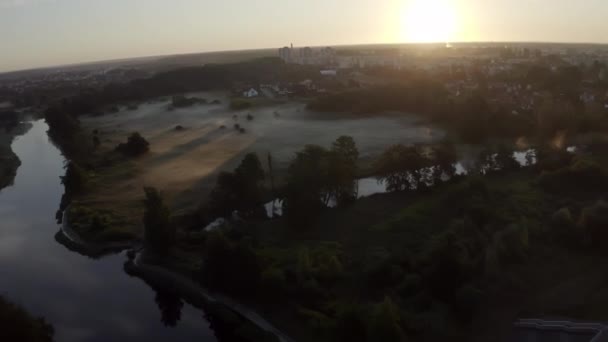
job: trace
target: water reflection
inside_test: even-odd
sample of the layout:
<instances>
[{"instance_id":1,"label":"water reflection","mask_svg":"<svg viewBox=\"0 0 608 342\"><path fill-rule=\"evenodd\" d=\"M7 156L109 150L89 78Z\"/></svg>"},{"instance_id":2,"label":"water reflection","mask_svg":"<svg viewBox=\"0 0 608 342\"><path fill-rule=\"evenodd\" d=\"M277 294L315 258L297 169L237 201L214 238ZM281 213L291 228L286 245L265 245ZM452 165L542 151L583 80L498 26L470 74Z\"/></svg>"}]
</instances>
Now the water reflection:
<instances>
[{"instance_id":1,"label":"water reflection","mask_svg":"<svg viewBox=\"0 0 608 342\"><path fill-rule=\"evenodd\" d=\"M170 291L156 289L156 293L155 300L161 313L161 322L166 326L175 327L181 318L181 314L184 304L180 297Z\"/></svg>"},{"instance_id":2,"label":"water reflection","mask_svg":"<svg viewBox=\"0 0 608 342\"><path fill-rule=\"evenodd\" d=\"M177 303L161 296L159 301L166 313L166 322L175 324L165 326L158 316L157 293L141 280L127 276L123 270L124 254L113 255L97 260L89 259L69 250L54 240L54 235L60 230L54 219L63 190L58 178L63 174L63 159L59 152L48 140L46 132L48 128L43 121L36 121L29 132L15 140L12 148L22 161L13 186L5 189L0 194L0 213L2 221L0 228L0 292L37 315L44 316L55 328L57 341L89 341L93 342L122 341L218 341L199 309L187 304L182 305L179 320L175 319Z\"/></svg>"}]
</instances>

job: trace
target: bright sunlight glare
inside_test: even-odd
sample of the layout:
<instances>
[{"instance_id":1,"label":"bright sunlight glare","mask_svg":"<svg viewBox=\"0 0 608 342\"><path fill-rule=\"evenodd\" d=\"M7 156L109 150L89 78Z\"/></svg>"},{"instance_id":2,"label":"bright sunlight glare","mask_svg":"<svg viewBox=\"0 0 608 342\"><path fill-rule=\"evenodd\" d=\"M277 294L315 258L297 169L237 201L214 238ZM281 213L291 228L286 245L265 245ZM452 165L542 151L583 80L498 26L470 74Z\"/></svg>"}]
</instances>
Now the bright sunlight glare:
<instances>
[{"instance_id":1,"label":"bright sunlight glare","mask_svg":"<svg viewBox=\"0 0 608 342\"><path fill-rule=\"evenodd\" d=\"M456 32L458 27L458 17L457 10L452 0L408 0L405 5L402 11L402 38L407 41L424 43L433 42L449 42L455 39Z\"/></svg>"}]
</instances>

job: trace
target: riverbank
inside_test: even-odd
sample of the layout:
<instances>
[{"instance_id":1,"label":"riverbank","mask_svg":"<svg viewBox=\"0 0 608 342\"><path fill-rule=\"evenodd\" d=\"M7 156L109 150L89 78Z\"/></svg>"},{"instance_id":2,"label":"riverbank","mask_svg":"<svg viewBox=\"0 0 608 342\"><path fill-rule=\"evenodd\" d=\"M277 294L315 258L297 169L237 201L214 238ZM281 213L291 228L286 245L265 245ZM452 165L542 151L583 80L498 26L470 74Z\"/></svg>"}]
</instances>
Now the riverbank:
<instances>
[{"instance_id":1,"label":"riverbank","mask_svg":"<svg viewBox=\"0 0 608 342\"><path fill-rule=\"evenodd\" d=\"M96 259L111 254L116 254L128 249L134 248L138 242L133 241L103 242L97 243L83 239L81 235L72 228L67 213L71 209L68 207L64 212L60 231L56 233L55 240L70 250L85 256Z\"/></svg>"},{"instance_id":2,"label":"riverbank","mask_svg":"<svg viewBox=\"0 0 608 342\"><path fill-rule=\"evenodd\" d=\"M16 175L18 167L22 164L18 157L11 148L11 145L16 137L25 133L32 126L24 123L20 123L15 127L6 130L0 126L0 190L12 184Z\"/></svg>"},{"instance_id":3,"label":"riverbank","mask_svg":"<svg viewBox=\"0 0 608 342\"><path fill-rule=\"evenodd\" d=\"M268 171L267 159L271 155L274 181L277 185L282 183L289 163L295 154L307 144L320 144L327 147L340 135L353 135L361 152L361 170L367 173L373 160L384 151L384 147L397 143L410 144L436 142L444 136L443 132L427 126L410 114L386 113L367 118L356 116L322 114L307 112L304 103L295 102L267 104L240 111L230 110L225 92L192 94L199 97L222 99L219 104L196 105L188 108L176 108L169 112L170 101L166 100L142 104L135 110L123 109L116 113L99 116L84 115L80 119L82 128L80 134L87 139L98 138L99 146L87 156L86 164L87 190L72 199L73 228L87 241L98 242L139 239L143 236L141 221L142 212L143 187L152 186L160 190L176 217L192 215L205 203L215 184L218 174L223 171L233 170L247 153L256 152L264 162L263 168ZM114 149L134 131L139 132L150 144L149 152L136 158L121 157ZM89 229L95 218L102 229ZM234 128L235 124L245 129L245 134ZM266 178L267 188L271 188L270 179Z\"/></svg>"},{"instance_id":4,"label":"riverbank","mask_svg":"<svg viewBox=\"0 0 608 342\"><path fill-rule=\"evenodd\" d=\"M143 282L126 274L123 267L126 258L124 254L107 255L97 259L88 258L72 251L57 243L53 236L62 228L56 221L55 216L64 188L59 179L65 174L65 158L47 136L48 125L42 120L32 121L32 129L14 141L12 148L22 162L13 185L0 192L0 211L2 219L0 234L0 245L1 293L35 316L43 316L54 328L56 340L61 342L96 341L220 341L200 310L187 303L173 302L165 296L161 289L155 289ZM0 340L4 340L6 330L2 329ZM167 305L176 310L167 313ZM11 341L24 341L20 338L9 339Z\"/></svg>"},{"instance_id":5,"label":"riverbank","mask_svg":"<svg viewBox=\"0 0 608 342\"><path fill-rule=\"evenodd\" d=\"M253 310L226 296L219 294L213 294L188 277L176 273L163 267L143 262L140 257L141 253L125 263L125 271L129 274L139 277L156 287L169 289L193 305L206 309L211 309L210 315L218 315L222 325L230 325L234 333L247 341L271 341L271 337L278 342L293 342L295 341L278 329ZM238 316L236 320L225 314L226 309Z\"/></svg>"}]
</instances>

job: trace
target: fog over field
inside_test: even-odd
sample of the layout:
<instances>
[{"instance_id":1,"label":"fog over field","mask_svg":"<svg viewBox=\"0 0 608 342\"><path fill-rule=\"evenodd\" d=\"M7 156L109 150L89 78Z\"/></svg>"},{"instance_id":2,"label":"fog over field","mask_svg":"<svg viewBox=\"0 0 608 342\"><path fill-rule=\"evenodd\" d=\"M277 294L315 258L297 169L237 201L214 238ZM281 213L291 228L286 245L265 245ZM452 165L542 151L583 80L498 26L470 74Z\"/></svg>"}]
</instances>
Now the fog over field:
<instances>
[{"instance_id":1,"label":"fog over field","mask_svg":"<svg viewBox=\"0 0 608 342\"><path fill-rule=\"evenodd\" d=\"M257 152L265 162L268 153L272 154L275 169L279 172L286 167L293 155L307 144L316 144L327 147L340 135L350 135L356 140L363 161L369 161L384 151L387 146L399 143L406 144L429 143L444 138L444 132L421 123L417 117L400 113L388 113L374 116L318 113L307 111L304 104L294 103L278 104L241 111L229 111L227 96L221 92L192 94L210 101L218 99L223 103L216 105L200 105L182 109L169 110L169 100L145 104L132 111L122 110L118 113L101 116L88 116L82 120L86 128L99 130L103 148L113 148L133 132L140 132L151 144L151 153L136 161L142 173L136 183L126 187L139 196L141 185L152 185L174 195L186 191L194 192L199 194L208 192L215 181L213 175L222 170L232 170L240 161L243 155L249 152ZM244 134L234 128L235 123L246 130ZM179 124L184 130L175 130ZM248 121L248 114L254 118Z\"/></svg>"}]
</instances>

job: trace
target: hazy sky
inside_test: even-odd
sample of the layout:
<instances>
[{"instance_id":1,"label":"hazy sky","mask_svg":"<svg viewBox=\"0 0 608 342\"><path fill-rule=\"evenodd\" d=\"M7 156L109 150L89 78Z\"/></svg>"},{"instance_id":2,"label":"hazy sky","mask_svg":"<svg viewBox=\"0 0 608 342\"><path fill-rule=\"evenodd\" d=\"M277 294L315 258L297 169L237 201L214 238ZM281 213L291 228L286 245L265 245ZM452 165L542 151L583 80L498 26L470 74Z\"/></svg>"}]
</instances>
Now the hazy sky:
<instances>
[{"instance_id":1,"label":"hazy sky","mask_svg":"<svg viewBox=\"0 0 608 342\"><path fill-rule=\"evenodd\" d=\"M292 42L296 45L328 45L362 43L386 43L419 40L442 40L444 36L451 41L548 41L608 43L608 0L306 0L302 1L292 0L0 0L0 71L117 58L206 51L278 47Z\"/></svg>"}]
</instances>

